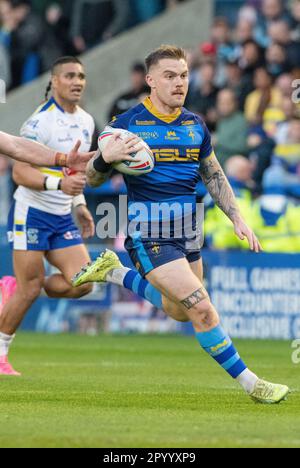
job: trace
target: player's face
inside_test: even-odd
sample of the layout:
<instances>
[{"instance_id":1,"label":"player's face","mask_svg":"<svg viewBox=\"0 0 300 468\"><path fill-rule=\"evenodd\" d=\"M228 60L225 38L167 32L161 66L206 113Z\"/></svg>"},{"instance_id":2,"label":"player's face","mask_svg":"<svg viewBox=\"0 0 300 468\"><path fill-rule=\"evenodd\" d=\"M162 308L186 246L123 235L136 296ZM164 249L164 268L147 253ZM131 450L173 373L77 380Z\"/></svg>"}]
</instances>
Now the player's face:
<instances>
[{"instance_id":1,"label":"player's face","mask_svg":"<svg viewBox=\"0 0 300 468\"><path fill-rule=\"evenodd\" d=\"M58 97L68 102L73 104L77 104L81 99L84 90L86 85L86 78L83 67L79 64L73 63L64 64L59 67L56 74L52 77L52 84L53 90L57 93Z\"/></svg>"},{"instance_id":2,"label":"player's face","mask_svg":"<svg viewBox=\"0 0 300 468\"><path fill-rule=\"evenodd\" d=\"M172 109L175 109L183 106L185 101L188 90L189 77L188 76L188 67L187 62L183 59L178 60L170 59L162 59L155 65L151 67L147 76L147 83L151 88L151 92L166 106Z\"/></svg>"}]
</instances>

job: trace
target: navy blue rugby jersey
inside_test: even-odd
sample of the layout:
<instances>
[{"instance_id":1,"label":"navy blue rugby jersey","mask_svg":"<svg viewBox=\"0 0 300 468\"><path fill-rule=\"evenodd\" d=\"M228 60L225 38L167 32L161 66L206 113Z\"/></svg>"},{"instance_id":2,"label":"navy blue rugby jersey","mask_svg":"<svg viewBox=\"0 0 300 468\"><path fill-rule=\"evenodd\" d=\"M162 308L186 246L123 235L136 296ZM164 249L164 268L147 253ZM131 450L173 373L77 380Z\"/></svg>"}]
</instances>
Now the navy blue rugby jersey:
<instances>
[{"instance_id":1,"label":"navy blue rugby jersey","mask_svg":"<svg viewBox=\"0 0 300 468\"><path fill-rule=\"evenodd\" d=\"M196 205L196 186L200 178L199 171L199 161L214 155L209 132L201 117L183 108L175 115L163 115L153 105L149 97L144 102L134 107L128 111L116 117L109 125L111 127L125 129L137 135L147 142L152 151L155 158L155 165L153 170L149 173L138 176L123 175L127 187L129 204L136 202L142 202L147 205L155 203L167 203L173 206L175 202L180 206L193 205L193 212Z\"/></svg>"}]
</instances>

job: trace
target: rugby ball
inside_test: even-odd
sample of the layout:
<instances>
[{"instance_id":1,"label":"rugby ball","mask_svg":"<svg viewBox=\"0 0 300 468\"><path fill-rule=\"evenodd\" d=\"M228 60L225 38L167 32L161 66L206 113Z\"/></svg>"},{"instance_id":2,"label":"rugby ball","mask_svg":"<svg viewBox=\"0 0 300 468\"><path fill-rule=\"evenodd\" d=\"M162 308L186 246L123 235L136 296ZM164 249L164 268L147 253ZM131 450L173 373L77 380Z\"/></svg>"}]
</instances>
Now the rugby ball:
<instances>
[{"instance_id":1,"label":"rugby ball","mask_svg":"<svg viewBox=\"0 0 300 468\"><path fill-rule=\"evenodd\" d=\"M129 154L132 157L138 159L138 162L132 161L124 161L113 164L114 169L121 173L134 176L139 176L148 173L152 171L154 167L155 161L153 154L151 150L145 141L141 140L143 147L139 152ZM107 127L101 134L98 141L100 151L102 152L109 143L110 140L114 133L120 133L120 138L125 139L134 135L133 133L123 129L119 129L110 127Z\"/></svg>"}]
</instances>

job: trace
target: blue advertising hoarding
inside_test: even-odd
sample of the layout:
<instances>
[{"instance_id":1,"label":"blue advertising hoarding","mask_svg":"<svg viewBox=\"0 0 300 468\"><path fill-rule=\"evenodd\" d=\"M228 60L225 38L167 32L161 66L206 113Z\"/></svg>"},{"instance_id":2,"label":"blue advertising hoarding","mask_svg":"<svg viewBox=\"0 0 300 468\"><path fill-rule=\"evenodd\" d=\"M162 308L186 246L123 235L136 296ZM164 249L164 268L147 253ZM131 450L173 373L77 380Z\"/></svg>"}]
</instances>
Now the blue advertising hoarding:
<instances>
[{"instance_id":1,"label":"blue advertising hoarding","mask_svg":"<svg viewBox=\"0 0 300 468\"><path fill-rule=\"evenodd\" d=\"M223 324L232 337L248 338L293 339L300 337L300 255L286 254L259 254L228 251L229 252L203 250L203 256L206 285L212 300L221 317ZM78 322L81 316L111 312L110 318L115 324L107 330L118 331L149 331L152 326L146 326L145 321L150 317L156 320L155 330L160 332L160 325L163 332L176 330L185 333L194 333L190 324L179 324L175 327L163 320L163 315L143 306L142 301L132 294L120 296L116 291L116 287L97 286L91 296L78 300L58 300L42 297L32 306L23 323L22 329L49 332L78 331ZM6 245L1 244L0 276L12 274L11 253ZM127 266L133 266L126 252L120 252L121 261ZM92 258L96 257L100 251L92 250ZM131 323L129 330L126 323Z\"/></svg>"}]
</instances>

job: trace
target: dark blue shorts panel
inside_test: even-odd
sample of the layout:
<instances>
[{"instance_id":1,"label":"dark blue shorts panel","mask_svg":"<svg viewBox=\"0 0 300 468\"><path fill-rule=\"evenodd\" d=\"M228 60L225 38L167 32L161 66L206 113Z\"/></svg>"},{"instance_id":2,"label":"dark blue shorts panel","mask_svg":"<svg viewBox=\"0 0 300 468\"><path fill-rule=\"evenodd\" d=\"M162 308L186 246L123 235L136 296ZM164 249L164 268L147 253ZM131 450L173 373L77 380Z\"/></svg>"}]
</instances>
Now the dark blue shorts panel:
<instances>
[{"instance_id":1,"label":"dark blue shorts panel","mask_svg":"<svg viewBox=\"0 0 300 468\"><path fill-rule=\"evenodd\" d=\"M10 210L8 221L8 236L11 247L15 250L24 250L47 251L61 249L84 243L83 242L80 233L74 222L71 214L60 216L52 214L24 205L19 202L15 202Z\"/></svg>"},{"instance_id":2,"label":"dark blue shorts panel","mask_svg":"<svg viewBox=\"0 0 300 468\"><path fill-rule=\"evenodd\" d=\"M143 239L136 237L135 239L128 237L125 242L125 246L133 263L139 272L143 277L154 269L178 259L185 258L187 259L189 263L195 262L201 258L201 251L191 251L186 249L185 241L178 239L159 239L155 240Z\"/></svg>"}]
</instances>

